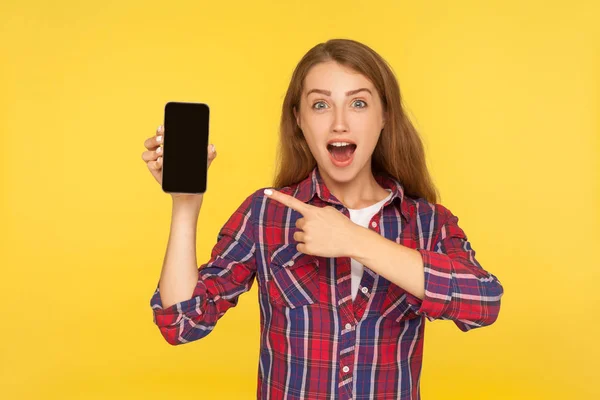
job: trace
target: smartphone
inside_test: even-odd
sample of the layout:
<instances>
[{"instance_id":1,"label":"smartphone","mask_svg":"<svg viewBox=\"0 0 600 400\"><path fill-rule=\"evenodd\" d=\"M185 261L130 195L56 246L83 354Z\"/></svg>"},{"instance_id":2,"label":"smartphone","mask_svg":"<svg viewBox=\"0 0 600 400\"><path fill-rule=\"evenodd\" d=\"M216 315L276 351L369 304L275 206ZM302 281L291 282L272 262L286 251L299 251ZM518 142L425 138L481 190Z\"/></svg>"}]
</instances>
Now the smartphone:
<instances>
[{"instance_id":1,"label":"smartphone","mask_svg":"<svg viewBox=\"0 0 600 400\"><path fill-rule=\"evenodd\" d=\"M167 193L176 193L199 194L205 193L207 186L207 166L208 160L207 149L209 141L209 106L204 103L180 102L169 102L165 105L164 116L164 130L162 180L162 190Z\"/></svg>"}]
</instances>

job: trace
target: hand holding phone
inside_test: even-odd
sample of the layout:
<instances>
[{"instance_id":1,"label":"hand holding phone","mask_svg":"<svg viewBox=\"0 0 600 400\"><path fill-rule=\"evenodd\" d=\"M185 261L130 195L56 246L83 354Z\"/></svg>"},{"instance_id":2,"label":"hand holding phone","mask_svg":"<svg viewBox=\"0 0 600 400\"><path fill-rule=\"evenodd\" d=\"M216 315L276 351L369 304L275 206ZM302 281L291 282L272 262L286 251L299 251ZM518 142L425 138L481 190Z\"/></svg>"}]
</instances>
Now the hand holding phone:
<instances>
[{"instance_id":1,"label":"hand holding phone","mask_svg":"<svg viewBox=\"0 0 600 400\"><path fill-rule=\"evenodd\" d=\"M166 132L162 124L156 131L155 135L145 140L144 145L147 150L142 153L142 158L146 163L149 170L157 182L163 186L163 190L171 194L173 198L191 196L189 197L197 196L201 197L206 190L206 172L217 155L216 151L212 150L212 145L205 145L206 157L201 157L206 160L205 168L200 168L201 179L204 181L202 193L169 192L165 190L163 184L164 180L163 171L164 147L160 147L165 143ZM181 145L181 141L173 140L173 147ZM208 135L206 131L206 135L200 135L206 137L206 142L208 142ZM198 180L196 179L194 184L198 185ZM165 115L165 123L167 119L167 115ZM195 157L197 163L198 157ZM206 126L208 125L206 120Z\"/></svg>"},{"instance_id":2,"label":"hand holding phone","mask_svg":"<svg viewBox=\"0 0 600 400\"><path fill-rule=\"evenodd\" d=\"M209 129L209 108L207 104L202 103L168 102L165 107L163 156L162 177L162 188L164 192L172 194L203 194L207 188L208 155L203 150L208 147Z\"/></svg>"}]
</instances>

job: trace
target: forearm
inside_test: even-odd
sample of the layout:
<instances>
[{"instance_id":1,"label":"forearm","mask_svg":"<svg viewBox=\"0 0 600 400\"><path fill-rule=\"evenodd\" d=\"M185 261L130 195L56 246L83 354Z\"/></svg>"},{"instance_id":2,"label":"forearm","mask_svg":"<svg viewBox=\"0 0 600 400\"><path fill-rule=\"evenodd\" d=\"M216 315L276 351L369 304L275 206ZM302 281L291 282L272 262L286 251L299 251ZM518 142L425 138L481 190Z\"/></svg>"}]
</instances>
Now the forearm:
<instances>
[{"instance_id":1,"label":"forearm","mask_svg":"<svg viewBox=\"0 0 600 400\"><path fill-rule=\"evenodd\" d=\"M403 289L422 300L425 295L425 287L424 266L422 257L418 251L396 243L386 238L371 230L357 225L357 228L351 251L350 257L354 259Z\"/></svg>"},{"instance_id":2,"label":"forearm","mask_svg":"<svg viewBox=\"0 0 600 400\"><path fill-rule=\"evenodd\" d=\"M196 237L198 218L201 204L185 203L173 201L173 205L169 239L159 282L159 288L162 305L165 309L177 303L191 298L198 281L198 270L196 252Z\"/></svg>"}]
</instances>

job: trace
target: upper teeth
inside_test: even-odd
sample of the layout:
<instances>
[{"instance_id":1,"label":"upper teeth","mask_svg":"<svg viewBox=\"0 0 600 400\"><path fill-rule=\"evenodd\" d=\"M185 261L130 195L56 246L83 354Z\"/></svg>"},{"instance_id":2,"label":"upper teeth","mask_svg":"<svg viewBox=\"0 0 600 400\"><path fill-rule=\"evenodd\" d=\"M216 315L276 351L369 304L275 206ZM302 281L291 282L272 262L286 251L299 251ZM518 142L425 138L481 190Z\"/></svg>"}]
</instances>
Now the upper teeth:
<instances>
[{"instance_id":1,"label":"upper teeth","mask_svg":"<svg viewBox=\"0 0 600 400\"><path fill-rule=\"evenodd\" d=\"M351 145L351 143L343 142L333 142L329 144L335 146L337 147L340 147L348 145Z\"/></svg>"}]
</instances>

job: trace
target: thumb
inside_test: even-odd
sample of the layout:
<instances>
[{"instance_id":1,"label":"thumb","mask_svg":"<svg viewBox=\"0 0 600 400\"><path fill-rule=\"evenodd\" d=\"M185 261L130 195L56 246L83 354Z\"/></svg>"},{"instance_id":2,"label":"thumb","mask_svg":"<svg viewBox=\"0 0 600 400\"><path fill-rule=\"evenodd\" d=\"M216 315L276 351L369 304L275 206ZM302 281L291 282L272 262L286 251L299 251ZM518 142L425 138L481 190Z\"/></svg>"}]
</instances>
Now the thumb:
<instances>
[{"instance_id":1,"label":"thumb","mask_svg":"<svg viewBox=\"0 0 600 400\"><path fill-rule=\"evenodd\" d=\"M216 157L217 155L216 150L214 144L210 144L208 147L208 167Z\"/></svg>"}]
</instances>

